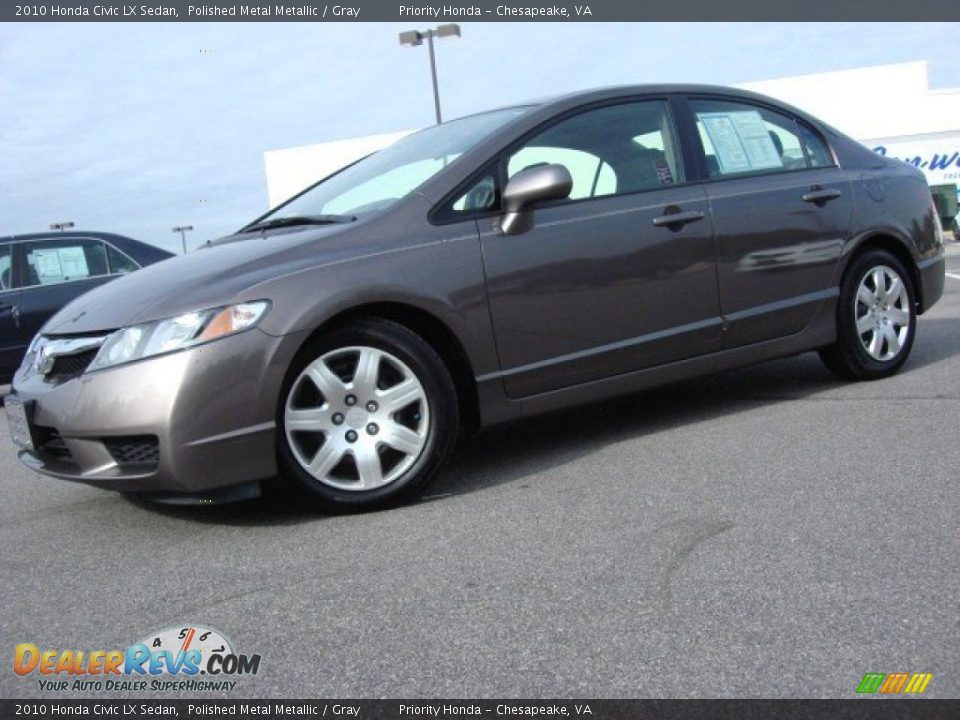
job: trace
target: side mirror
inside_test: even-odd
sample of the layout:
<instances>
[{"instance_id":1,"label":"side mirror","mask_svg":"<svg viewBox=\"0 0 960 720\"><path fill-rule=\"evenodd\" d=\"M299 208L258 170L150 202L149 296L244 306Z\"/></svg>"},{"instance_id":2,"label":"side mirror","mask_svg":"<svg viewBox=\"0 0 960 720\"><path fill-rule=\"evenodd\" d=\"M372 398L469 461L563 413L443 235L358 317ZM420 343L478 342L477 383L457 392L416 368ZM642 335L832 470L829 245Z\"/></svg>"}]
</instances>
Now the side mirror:
<instances>
[{"instance_id":1,"label":"side mirror","mask_svg":"<svg viewBox=\"0 0 960 720\"><path fill-rule=\"evenodd\" d=\"M569 196L573 183L571 175L565 166L558 164L545 164L527 168L517 173L508 181L503 193L502 201L504 210L500 224L502 231L506 234L517 234L528 231L533 225L533 214L532 205L538 202L561 199Z\"/></svg>"}]
</instances>

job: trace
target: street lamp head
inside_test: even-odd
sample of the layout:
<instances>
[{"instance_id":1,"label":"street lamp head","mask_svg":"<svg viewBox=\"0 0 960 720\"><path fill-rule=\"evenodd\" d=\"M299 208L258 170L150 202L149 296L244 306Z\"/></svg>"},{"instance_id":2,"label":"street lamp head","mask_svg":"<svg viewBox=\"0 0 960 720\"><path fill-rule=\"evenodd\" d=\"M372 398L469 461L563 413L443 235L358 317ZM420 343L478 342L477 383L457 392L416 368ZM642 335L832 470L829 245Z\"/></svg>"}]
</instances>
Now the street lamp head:
<instances>
[{"instance_id":1,"label":"street lamp head","mask_svg":"<svg viewBox=\"0 0 960 720\"><path fill-rule=\"evenodd\" d=\"M178 232L191 231L194 229L192 225L186 225L182 226L176 226L172 228L172 232Z\"/></svg>"},{"instance_id":2,"label":"street lamp head","mask_svg":"<svg viewBox=\"0 0 960 720\"><path fill-rule=\"evenodd\" d=\"M438 26L435 31L437 37L441 38L454 37L462 37L460 25L453 23Z\"/></svg>"},{"instance_id":3,"label":"street lamp head","mask_svg":"<svg viewBox=\"0 0 960 720\"><path fill-rule=\"evenodd\" d=\"M402 46L409 47L415 47L423 44L423 34L416 30L401 32L399 35L399 41Z\"/></svg>"},{"instance_id":4,"label":"street lamp head","mask_svg":"<svg viewBox=\"0 0 960 720\"><path fill-rule=\"evenodd\" d=\"M440 105L434 46L434 38L461 37L461 30L459 24L451 23L421 31L415 30L399 33L399 41L402 46L411 47L423 45L424 38L428 41L429 56L434 98L436 121L438 125L442 123L442 118Z\"/></svg>"},{"instance_id":5,"label":"street lamp head","mask_svg":"<svg viewBox=\"0 0 960 720\"><path fill-rule=\"evenodd\" d=\"M74 222L70 221L59 223L54 223L49 226L51 230L57 230L62 231L66 229L74 227Z\"/></svg>"}]
</instances>

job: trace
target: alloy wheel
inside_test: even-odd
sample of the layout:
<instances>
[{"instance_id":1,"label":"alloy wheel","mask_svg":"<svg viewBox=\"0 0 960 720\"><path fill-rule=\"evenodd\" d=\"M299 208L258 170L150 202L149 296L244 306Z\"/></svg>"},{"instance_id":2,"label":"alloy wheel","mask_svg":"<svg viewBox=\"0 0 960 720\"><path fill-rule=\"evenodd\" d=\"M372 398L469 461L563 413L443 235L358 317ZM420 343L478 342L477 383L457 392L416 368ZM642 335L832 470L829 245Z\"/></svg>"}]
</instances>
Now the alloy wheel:
<instances>
[{"instance_id":1,"label":"alloy wheel","mask_svg":"<svg viewBox=\"0 0 960 720\"><path fill-rule=\"evenodd\" d=\"M911 311L909 297L905 283L896 270L886 265L878 265L867 271L860 282L854 305L856 331L863 347L872 359L886 363L898 356L910 333Z\"/></svg>"},{"instance_id":2,"label":"alloy wheel","mask_svg":"<svg viewBox=\"0 0 960 720\"><path fill-rule=\"evenodd\" d=\"M389 352L372 346L344 347L324 354L307 365L291 386L284 407L284 430L292 453L304 470L321 483L341 490L366 491L386 486L400 477L417 461L427 443L431 421L429 403L422 383L408 365Z\"/></svg>"}]
</instances>

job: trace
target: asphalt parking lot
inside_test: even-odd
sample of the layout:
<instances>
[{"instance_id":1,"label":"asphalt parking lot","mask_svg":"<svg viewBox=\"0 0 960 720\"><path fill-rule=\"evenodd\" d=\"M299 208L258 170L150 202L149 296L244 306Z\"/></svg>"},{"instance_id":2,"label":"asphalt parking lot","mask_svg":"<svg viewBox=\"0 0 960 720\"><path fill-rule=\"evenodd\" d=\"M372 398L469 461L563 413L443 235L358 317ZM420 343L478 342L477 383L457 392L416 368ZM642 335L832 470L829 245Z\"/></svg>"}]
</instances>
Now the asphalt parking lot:
<instances>
[{"instance_id":1,"label":"asphalt parking lot","mask_svg":"<svg viewBox=\"0 0 960 720\"><path fill-rule=\"evenodd\" d=\"M194 509L151 506L98 490L36 476L19 465L0 419L0 601L2 605L0 696L54 696L10 669L15 643L62 649L121 649L160 628L195 622L219 628L240 652L262 654L260 674L239 679L236 697L567 697L770 696L851 697L864 672L932 671L927 696L960 697L960 246L951 245L945 297L921 321L912 357L900 376L871 384L845 384L834 379L811 354L489 431L465 449L423 502L396 510L350 517L318 517L279 501Z\"/></svg>"}]
</instances>

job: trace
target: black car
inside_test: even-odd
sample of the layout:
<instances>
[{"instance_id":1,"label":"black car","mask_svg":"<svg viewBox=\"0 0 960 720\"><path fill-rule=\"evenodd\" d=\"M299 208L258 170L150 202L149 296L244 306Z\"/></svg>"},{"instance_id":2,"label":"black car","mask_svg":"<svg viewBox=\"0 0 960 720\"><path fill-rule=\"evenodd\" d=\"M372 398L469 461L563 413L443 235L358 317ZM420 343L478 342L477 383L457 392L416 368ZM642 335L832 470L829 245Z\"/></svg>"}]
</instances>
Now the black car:
<instances>
[{"instance_id":1,"label":"black car","mask_svg":"<svg viewBox=\"0 0 960 720\"><path fill-rule=\"evenodd\" d=\"M172 257L172 253L127 237L101 232L59 232L0 237L0 385L10 382L29 343L46 321L66 304L91 289L142 267Z\"/></svg>"}]
</instances>

